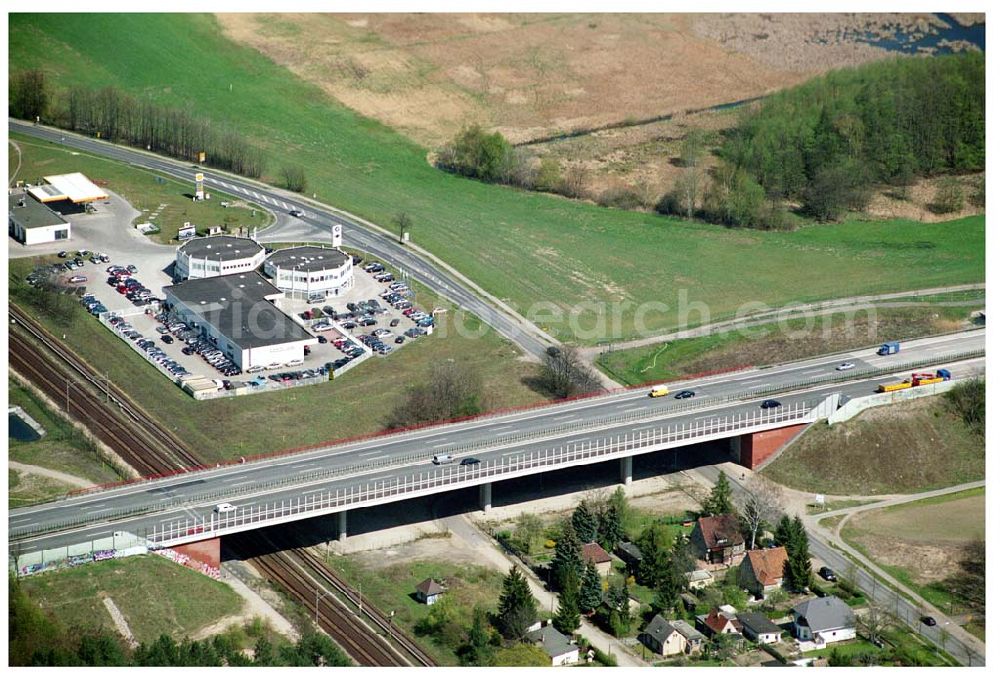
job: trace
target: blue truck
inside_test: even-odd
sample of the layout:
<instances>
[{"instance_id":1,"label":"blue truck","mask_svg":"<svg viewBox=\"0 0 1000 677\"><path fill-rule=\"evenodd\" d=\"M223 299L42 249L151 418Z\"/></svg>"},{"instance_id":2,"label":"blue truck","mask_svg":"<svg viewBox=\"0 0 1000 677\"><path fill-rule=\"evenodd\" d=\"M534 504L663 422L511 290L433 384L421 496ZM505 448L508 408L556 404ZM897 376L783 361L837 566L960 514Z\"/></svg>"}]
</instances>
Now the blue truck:
<instances>
[{"instance_id":1,"label":"blue truck","mask_svg":"<svg viewBox=\"0 0 1000 677\"><path fill-rule=\"evenodd\" d=\"M877 355L882 356L896 354L900 352L900 345L898 341L892 341L881 344L877 351Z\"/></svg>"}]
</instances>

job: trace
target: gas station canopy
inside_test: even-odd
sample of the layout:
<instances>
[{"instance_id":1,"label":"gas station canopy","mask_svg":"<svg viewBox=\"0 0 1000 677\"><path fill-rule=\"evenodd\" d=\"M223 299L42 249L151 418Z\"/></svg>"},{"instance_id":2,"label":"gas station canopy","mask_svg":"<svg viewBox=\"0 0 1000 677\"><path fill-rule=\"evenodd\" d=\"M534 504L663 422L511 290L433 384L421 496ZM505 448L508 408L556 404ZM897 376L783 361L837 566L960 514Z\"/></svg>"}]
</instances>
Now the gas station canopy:
<instances>
[{"instance_id":1,"label":"gas station canopy","mask_svg":"<svg viewBox=\"0 0 1000 677\"><path fill-rule=\"evenodd\" d=\"M68 174L43 177L46 183L29 189L29 193L42 203L65 200L77 204L107 199L108 195L103 190L93 183L79 172Z\"/></svg>"}]
</instances>

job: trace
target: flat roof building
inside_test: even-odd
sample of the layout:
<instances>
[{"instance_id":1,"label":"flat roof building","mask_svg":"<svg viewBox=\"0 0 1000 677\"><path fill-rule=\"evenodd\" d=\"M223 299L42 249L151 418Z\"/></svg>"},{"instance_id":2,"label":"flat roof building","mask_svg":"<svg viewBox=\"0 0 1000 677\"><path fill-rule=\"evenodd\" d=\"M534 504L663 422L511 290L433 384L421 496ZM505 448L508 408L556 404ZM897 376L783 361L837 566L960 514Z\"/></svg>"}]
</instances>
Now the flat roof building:
<instances>
[{"instance_id":1,"label":"flat roof building","mask_svg":"<svg viewBox=\"0 0 1000 677\"><path fill-rule=\"evenodd\" d=\"M282 364L304 359L304 346L319 342L294 320L275 306L272 302L282 296L282 292L255 271L244 273L191 280L164 287L167 306L178 318L191 325L216 346L235 364L245 371L248 367Z\"/></svg>"},{"instance_id":2,"label":"flat roof building","mask_svg":"<svg viewBox=\"0 0 1000 677\"><path fill-rule=\"evenodd\" d=\"M174 278L180 280L214 277L256 270L265 259L265 248L252 239L225 235L217 235L192 239L180 246L176 252Z\"/></svg>"},{"instance_id":3,"label":"flat roof building","mask_svg":"<svg viewBox=\"0 0 1000 677\"><path fill-rule=\"evenodd\" d=\"M56 202L66 200L74 204L80 204L107 199L108 194L80 172L42 177L46 183L28 189L31 194L41 202Z\"/></svg>"},{"instance_id":4,"label":"flat roof building","mask_svg":"<svg viewBox=\"0 0 1000 677\"><path fill-rule=\"evenodd\" d=\"M18 191L9 195L9 235L23 244L30 245L42 244L71 239L71 224L59 214L24 192Z\"/></svg>"},{"instance_id":5,"label":"flat roof building","mask_svg":"<svg viewBox=\"0 0 1000 677\"><path fill-rule=\"evenodd\" d=\"M277 250L269 255L264 264L264 273L269 276L277 287L292 297L304 298L311 302L318 302L330 296L340 296L353 286L353 262L352 257L337 249L309 245Z\"/></svg>"}]
</instances>

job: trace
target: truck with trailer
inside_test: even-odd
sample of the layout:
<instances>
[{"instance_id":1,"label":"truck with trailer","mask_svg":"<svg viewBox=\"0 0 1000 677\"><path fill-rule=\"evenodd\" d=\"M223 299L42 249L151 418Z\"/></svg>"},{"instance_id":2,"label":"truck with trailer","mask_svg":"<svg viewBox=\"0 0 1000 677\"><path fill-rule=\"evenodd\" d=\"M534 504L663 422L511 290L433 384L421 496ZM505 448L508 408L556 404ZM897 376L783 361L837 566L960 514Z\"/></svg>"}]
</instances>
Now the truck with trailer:
<instances>
[{"instance_id":1,"label":"truck with trailer","mask_svg":"<svg viewBox=\"0 0 1000 677\"><path fill-rule=\"evenodd\" d=\"M877 389L878 393L892 392L946 381L951 379L951 374L949 370L945 369L939 369L932 373L912 373L910 379L899 382L879 385Z\"/></svg>"}]
</instances>

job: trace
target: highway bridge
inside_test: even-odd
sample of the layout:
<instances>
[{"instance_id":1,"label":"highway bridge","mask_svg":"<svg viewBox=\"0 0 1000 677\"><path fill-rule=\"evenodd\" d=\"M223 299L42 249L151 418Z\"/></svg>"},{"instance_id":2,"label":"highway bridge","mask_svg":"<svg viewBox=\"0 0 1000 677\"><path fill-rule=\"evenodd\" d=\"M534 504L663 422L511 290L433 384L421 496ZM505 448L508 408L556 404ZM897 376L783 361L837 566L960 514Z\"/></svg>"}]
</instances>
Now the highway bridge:
<instances>
[{"instance_id":1,"label":"highway bridge","mask_svg":"<svg viewBox=\"0 0 1000 677\"><path fill-rule=\"evenodd\" d=\"M881 357L869 349L805 360L785 365L671 384L671 390L690 389L698 393L693 399L649 398L645 390L631 391L325 447L301 453L125 485L9 512L10 547L20 556L125 533L138 535L149 545L170 546L216 539L222 535L337 513L342 537L346 537L349 510L478 485L483 509L490 507L493 483L507 479L611 460L619 461L622 482L630 481L633 456L727 438L736 457L750 467L804 425L828 416L847 399L872 394L879 383L893 382L914 370L947 366L959 379L982 370L985 332L977 330L905 343L900 354ZM459 459L475 457L479 463L435 465L430 460L439 453ZM781 407L764 410L759 405L765 396L780 399ZM236 511L219 514L213 508L222 501L234 504ZM848 360L857 366L843 373L835 368Z\"/></svg>"}]
</instances>

